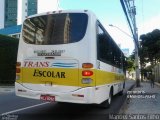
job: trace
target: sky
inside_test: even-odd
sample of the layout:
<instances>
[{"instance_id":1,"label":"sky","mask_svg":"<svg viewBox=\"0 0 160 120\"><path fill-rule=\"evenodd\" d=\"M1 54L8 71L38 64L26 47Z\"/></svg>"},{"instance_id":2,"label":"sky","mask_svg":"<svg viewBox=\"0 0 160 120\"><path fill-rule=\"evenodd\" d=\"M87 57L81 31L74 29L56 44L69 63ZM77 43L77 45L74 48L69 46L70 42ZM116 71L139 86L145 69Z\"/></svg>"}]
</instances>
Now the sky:
<instances>
[{"instance_id":1,"label":"sky","mask_svg":"<svg viewBox=\"0 0 160 120\"><path fill-rule=\"evenodd\" d=\"M120 44L122 49L127 48L129 48L131 54L134 49L134 44L128 24L121 5L120 0L38 0L38 13L42 13L43 12L56 10L63 9L82 9L89 10L93 11L96 15L97 17L117 44ZM135 0L136 12L136 21L137 25L138 33L139 36L146 33L151 32L155 29L160 29L160 9L159 4L160 6L160 0ZM108 25L111 24L117 27L112 27ZM59 3L58 5L56 4Z\"/></svg>"},{"instance_id":2,"label":"sky","mask_svg":"<svg viewBox=\"0 0 160 120\"><path fill-rule=\"evenodd\" d=\"M121 5L120 0L59 0L59 8L62 9L85 9L93 11L106 29L115 41L117 44L121 44L121 48L129 48L131 54L134 48L134 44L128 24L122 8ZM139 36L146 33L151 32L155 29L160 29L160 9L159 4L160 6L160 0L135 0L136 12L136 21L137 25L138 33ZM108 25L111 24L117 27L113 27L112 27ZM122 31L125 31L128 35L124 34ZM117 28L118 27L119 28L118 30Z\"/></svg>"}]
</instances>

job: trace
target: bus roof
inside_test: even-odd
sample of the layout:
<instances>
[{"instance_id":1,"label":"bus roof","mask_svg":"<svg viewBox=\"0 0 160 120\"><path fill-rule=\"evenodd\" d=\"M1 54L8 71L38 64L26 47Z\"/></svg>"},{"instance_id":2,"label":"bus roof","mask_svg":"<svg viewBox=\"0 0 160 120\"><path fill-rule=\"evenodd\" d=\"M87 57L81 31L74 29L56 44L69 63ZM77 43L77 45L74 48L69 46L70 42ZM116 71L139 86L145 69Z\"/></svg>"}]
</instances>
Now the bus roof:
<instances>
[{"instance_id":1,"label":"bus roof","mask_svg":"<svg viewBox=\"0 0 160 120\"><path fill-rule=\"evenodd\" d=\"M96 15L90 10L59 10L55 11L50 11L42 13L36 14L29 16L25 17L28 18L39 16L52 14L63 13L86 13L94 15L96 18Z\"/></svg>"}]
</instances>

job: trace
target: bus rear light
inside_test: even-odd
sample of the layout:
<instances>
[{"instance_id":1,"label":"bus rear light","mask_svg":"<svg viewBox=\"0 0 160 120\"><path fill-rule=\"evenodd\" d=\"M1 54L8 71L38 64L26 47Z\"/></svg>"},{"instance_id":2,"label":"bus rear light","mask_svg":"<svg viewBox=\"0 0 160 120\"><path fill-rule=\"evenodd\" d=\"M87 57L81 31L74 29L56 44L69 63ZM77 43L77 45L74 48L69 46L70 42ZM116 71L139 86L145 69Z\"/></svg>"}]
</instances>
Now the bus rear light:
<instances>
[{"instance_id":1,"label":"bus rear light","mask_svg":"<svg viewBox=\"0 0 160 120\"><path fill-rule=\"evenodd\" d=\"M83 72L82 70L82 76L92 76L93 75L93 71L88 70L84 70Z\"/></svg>"},{"instance_id":2,"label":"bus rear light","mask_svg":"<svg viewBox=\"0 0 160 120\"><path fill-rule=\"evenodd\" d=\"M20 73L21 71L21 69L20 68L16 68L16 73Z\"/></svg>"},{"instance_id":3,"label":"bus rear light","mask_svg":"<svg viewBox=\"0 0 160 120\"><path fill-rule=\"evenodd\" d=\"M88 84L92 83L92 79L88 78L83 78L82 80L82 84Z\"/></svg>"},{"instance_id":4,"label":"bus rear light","mask_svg":"<svg viewBox=\"0 0 160 120\"><path fill-rule=\"evenodd\" d=\"M82 68L93 68L93 64L91 63L83 63L82 66Z\"/></svg>"},{"instance_id":5,"label":"bus rear light","mask_svg":"<svg viewBox=\"0 0 160 120\"><path fill-rule=\"evenodd\" d=\"M79 97L84 97L84 95L78 94L72 94L72 96Z\"/></svg>"},{"instance_id":6,"label":"bus rear light","mask_svg":"<svg viewBox=\"0 0 160 120\"><path fill-rule=\"evenodd\" d=\"M22 66L21 65L21 62L17 62L16 65L18 67Z\"/></svg>"}]
</instances>

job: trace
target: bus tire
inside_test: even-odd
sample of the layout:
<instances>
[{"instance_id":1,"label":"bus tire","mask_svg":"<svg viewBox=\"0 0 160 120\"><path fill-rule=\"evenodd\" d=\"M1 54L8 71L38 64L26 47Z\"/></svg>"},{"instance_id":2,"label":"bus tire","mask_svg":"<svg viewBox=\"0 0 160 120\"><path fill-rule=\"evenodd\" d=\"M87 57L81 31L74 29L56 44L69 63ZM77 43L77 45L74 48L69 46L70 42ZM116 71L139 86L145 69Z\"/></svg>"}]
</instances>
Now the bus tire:
<instances>
[{"instance_id":1,"label":"bus tire","mask_svg":"<svg viewBox=\"0 0 160 120\"><path fill-rule=\"evenodd\" d=\"M112 88L110 91L109 98L100 104L101 107L104 108L110 108L111 103L112 103L113 92Z\"/></svg>"},{"instance_id":2,"label":"bus tire","mask_svg":"<svg viewBox=\"0 0 160 120\"><path fill-rule=\"evenodd\" d=\"M124 92L125 86L125 81L123 84L123 89L117 94L121 96L122 96Z\"/></svg>"},{"instance_id":3,"label":"bus tire","mask_svg":"<svg viewBox=\"0 0 160 120\"><path fill-rule=\"evenodd\" d=\"M62 105L66 105L68 103L64 102L57 102L57 104Z\"/></svg>"},{"instance_id":4,"label":"bus tire","mask_svg":"<svg viewBox=\"0 0 160 120\"><path fill-rule=\"evenodd\" d=\"M122 96L124 91L124 89L117 94L121 96Z\"/></svg>"}]
</instances>

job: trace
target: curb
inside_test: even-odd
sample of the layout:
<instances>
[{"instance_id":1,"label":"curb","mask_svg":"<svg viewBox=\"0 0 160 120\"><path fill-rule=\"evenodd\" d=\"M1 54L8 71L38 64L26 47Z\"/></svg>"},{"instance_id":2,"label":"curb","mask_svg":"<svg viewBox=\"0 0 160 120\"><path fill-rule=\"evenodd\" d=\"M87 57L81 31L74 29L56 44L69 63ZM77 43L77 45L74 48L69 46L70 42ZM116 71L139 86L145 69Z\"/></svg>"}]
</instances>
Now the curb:
<instances>
[{"instance_id":1,"label":"curb","mask_svg":"<svg viewBox=\"0 0 160 120\"><path fill-rule=\"evenodd\" d=\"M131 90L135 87L136 83L135 83L127 90ZM127 95L127 94L126 93L126 95Z\"/></svg>"},{"instance_id":2,"label":"curb","mask_svg":"<svg viewBox=\"0 0 160 120\"><path fill-rule=\"evenodd\" d=\"M160 83L156 82L155 83L154 81L155 85L160 86ZM146 80L143 82L150 82L150 80Z\"/></svg>"},{"instance_id":3,"label":"curb","mask_svg":"<svg viewBox=\"0 0 160 120\"><path fill-rule=\"evenodd\" d=\"M123 96L125 97L124 101L121 106L119 111L118 114L123 114L123 109L124 109L127 102L127 93ZM133 89L135 87L136 83L135 83L132 85L131 86L127 91L129 91Z\"/></svg>"},{"instance_id":4,"label":"curb","mask_svg":"<svg viewBox=\"0 0 160 120\"><path fill-rule=\"evenodd\" d=\"M156 82L155 83L156 85L160 87L160 83Z\"/></svg>"},{"instance_id":5,"label":"curb","mask_svg":"<svg viewBox=\"0 0 160 120\"><path fill-rule=\"evenodd\" d=\"M13 91L15 90L14 86L7 86L9 87L5 86L0 86L0 94L3 93L15 92Z\"/></svg>"}]
</instances>

